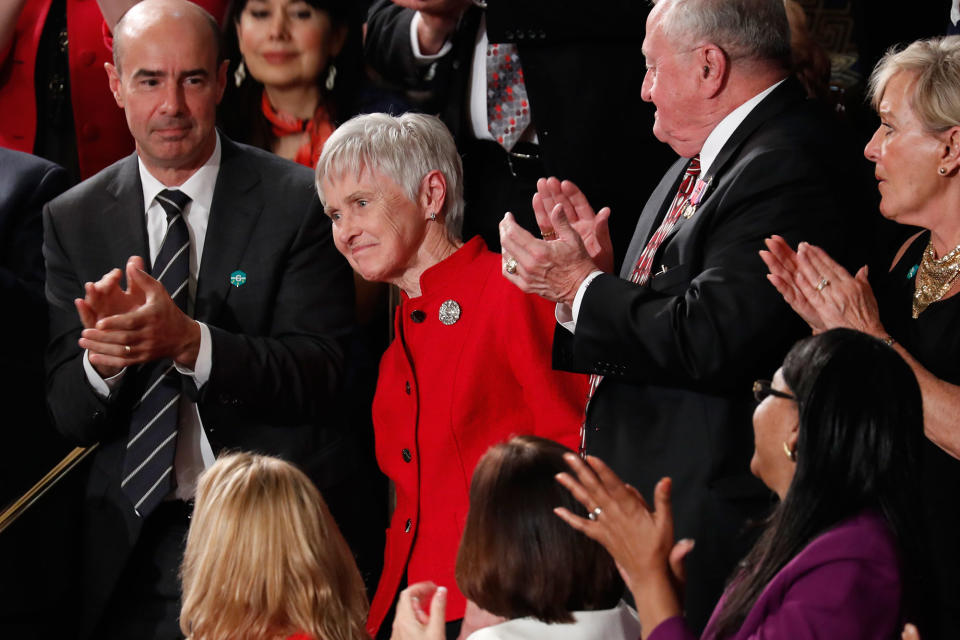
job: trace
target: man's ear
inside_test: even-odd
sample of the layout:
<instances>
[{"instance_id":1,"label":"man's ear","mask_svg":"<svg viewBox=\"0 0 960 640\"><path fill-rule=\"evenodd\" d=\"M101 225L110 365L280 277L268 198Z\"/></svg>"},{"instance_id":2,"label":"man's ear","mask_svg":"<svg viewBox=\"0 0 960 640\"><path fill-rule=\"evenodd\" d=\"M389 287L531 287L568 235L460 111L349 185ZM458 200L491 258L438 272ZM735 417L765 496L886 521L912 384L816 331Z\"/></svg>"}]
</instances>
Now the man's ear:
<instances>
[{"instance_id":1,"label":"man's ear","mask_svg":"<svg viewBox=\"0 0 960 640\"><path fill-rule=\"evenodd\" d=\"M124 103L121 91L121 81L119 72L112 63L106 62L104 67L108 77L108 82L110 90L118 106L122 109L124 108Z\"/></svg>"},{"instance_id":2,"label":"man's ear","mask_svg":"<svg viewBox=\"0 0 960 640\"><path fill-rule=\"evenodd\" d=\"M729 62L722 49L712 44L702 46L698 59L700 64L699 72L702 86L709 97L715 96L723 86L727 73Z\"/></svg>"}]
</instances>

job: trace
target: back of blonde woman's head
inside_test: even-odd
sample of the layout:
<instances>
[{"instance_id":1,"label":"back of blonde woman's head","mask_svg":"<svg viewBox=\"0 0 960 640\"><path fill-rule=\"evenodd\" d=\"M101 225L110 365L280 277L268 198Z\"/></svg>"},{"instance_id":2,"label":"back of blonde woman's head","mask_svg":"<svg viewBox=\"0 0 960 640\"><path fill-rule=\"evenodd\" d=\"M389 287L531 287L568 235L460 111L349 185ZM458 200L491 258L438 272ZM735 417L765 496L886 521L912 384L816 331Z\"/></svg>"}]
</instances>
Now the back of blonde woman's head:
<instances>
[{"instance_id":1,"label":"back of blonde woman's head","mask_svg":"<svg viewBox=\"0 0 960 640\"><path fill-rule=\"evenodd\" d=\"M960 124L960 36L947 36L916 41L900 51L892 47L878 63L871 75L869 85L869 97L874 108L879 111L880 103L891 78L901 72L914 76L913 94L910 98L910 104L924 128L930 133L942 132Z\"/></svg>"},{"instance_id":2,"label":"back of blonde woman's head","mask_svg":"<svg viewBox=\"0 0 960 640\"><path fill-rule=\"evenodd\" d=\"M283 638L295 632L305 632L317 640L350 640L367 638L364 627L368 606L364 586L350 552L318 490L304 473L283 460L245 453L232 453L221 458L201 476L181 571L183 598L180 622L182 632L193 640L266 639Z\"/></svg>"}]
</instances>

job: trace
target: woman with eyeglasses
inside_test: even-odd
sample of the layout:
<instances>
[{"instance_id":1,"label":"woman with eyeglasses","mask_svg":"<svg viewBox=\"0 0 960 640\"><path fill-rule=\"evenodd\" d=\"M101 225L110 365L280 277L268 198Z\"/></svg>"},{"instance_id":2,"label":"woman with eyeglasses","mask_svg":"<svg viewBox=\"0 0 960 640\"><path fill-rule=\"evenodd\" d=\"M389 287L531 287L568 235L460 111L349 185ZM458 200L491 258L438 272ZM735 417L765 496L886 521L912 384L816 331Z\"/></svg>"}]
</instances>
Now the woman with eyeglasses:
<instances>
[{"instance_id":1,"label":"woman with eyeglasses","mask_svg":"<svg viewBox=\"0 0 960 640\"><path fill-rule=\"evenodd\" d=\"M753 386L759 402L753 417L755 451L749 467L780 498L756 544L735 571L701 638L713 640L760 638L863 640L896 637L905 619L923 620L915 559L921 525L917 510L917 458L923 435L921 395L914 374L896 352L875 338L847 329L835 329L797 342L771 381L760 381ZM567 455L573 474L561 473L557 477L590 512L586 519L559 507L555 512L573 527L601 543L611 553L635 599L644 640L684 640L696 637L684 626L679 594L683 576L678 557L691 543L674 541L668 477L656 485L652 510L637 491L624 483L598 458Z\"/></svg>"}]
</instances>

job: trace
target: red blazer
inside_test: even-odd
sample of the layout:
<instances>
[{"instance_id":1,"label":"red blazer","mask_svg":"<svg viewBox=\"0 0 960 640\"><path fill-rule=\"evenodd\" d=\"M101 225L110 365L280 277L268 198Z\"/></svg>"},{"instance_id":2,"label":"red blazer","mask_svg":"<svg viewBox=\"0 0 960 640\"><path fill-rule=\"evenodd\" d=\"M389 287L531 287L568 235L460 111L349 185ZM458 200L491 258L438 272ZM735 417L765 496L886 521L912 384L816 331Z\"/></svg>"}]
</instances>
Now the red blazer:
<instances>
[{"instance_id":1,"label":"red blazer","mask_svg":"<svg viewBox=\"0 0 960 640\"><path fill-rule=\"evenodd\" d=\"M76 134L79 166L82 178L86 179L134 150L134 142L127 125L123 111L118 107L109 89L104 63L112 61L111 37L95 0L66 0L69 53L70 94ZM39 42L52 0L27 0L17 21L11 47L8 51L0 51L0 146L33 153L37 124L35 82L35 67ZM199 0L198 4L210 11L219 19L224 15L227 0Z\"/></svg>"},{"instance_id":2,"label":"red blazer","mask_svg":"<svg viewBox=\"0 0 960 640\"><path fill-rule=\"evenodd\" d=\"M501 256L490 252L477 236L450 257L422 274L420 298L403 297L395 318L396 338L383 355L373 409L377 459L381 468L396 486L396 507L387 533L384 568L369 613L368 629L374 636L395 598L405 570L409 584L428 579L448 588L447 621L464 617L465 599L456 587L454 572L456 555L468 507L468 491L475 464L491 445L523 433L552 438L576 450L588 383L586 376L555 371L551 368L552 337L555 324L553 304L536 296L524 294L501 275ZM449 325L441 321L441 305L455 302L460 316Z\"/></svg>"}]
</instances>

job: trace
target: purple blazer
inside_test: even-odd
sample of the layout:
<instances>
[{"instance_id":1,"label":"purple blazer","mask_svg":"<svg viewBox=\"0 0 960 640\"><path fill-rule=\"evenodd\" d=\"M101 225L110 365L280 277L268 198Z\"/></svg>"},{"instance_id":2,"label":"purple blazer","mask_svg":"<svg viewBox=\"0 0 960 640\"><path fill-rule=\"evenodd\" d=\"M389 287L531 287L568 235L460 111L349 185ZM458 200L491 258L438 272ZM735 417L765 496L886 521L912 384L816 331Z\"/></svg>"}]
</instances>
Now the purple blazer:
<instances>
[{"instance_id":1,"label":"purple blazer","mask_svg":"<svg viewBox=\"0 0 960 640\"><path fill-rule=\"evenodd\" d=\"M901 590L898 553L896 543L883 518L874 511L865 511L816 538L776 574L760 595L740 629L723 640L771 639L810 640L869 640L899 637ZM688 630L681 616L665 620L653 630L647 640L695 640L696 636ZM714 627L725 598L724 594L714 611L701 640L717 640Z\"/></svg>"}]
</instances>

